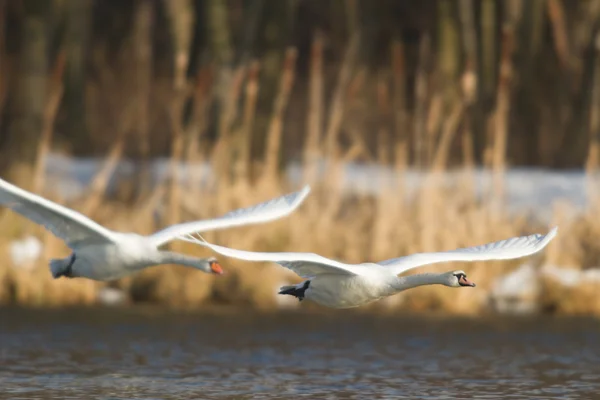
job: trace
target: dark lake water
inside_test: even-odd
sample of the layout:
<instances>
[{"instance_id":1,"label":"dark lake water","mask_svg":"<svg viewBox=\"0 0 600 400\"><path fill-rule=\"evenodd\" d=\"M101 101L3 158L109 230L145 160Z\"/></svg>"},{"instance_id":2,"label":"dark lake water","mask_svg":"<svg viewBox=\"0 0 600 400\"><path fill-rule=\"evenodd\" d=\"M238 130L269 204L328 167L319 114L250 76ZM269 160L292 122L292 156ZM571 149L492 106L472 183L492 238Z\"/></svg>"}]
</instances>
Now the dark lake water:
<instances>
[{"instance_id":1,"label":"dark lake water","mask_svg":"<svg viewBox=\"0 0 600 400\"><path fill-rule=\"evenodd\" d=\"M252 312L226 311L187 314L134 308L49 311L0 309L0 399L317 399L452 399L597 398L600 392L600 322L592 319L526 318L515 319L485 318L476 319L397 316L372 316L351 312L257 314Z\"/></svg>"}]
</instances>

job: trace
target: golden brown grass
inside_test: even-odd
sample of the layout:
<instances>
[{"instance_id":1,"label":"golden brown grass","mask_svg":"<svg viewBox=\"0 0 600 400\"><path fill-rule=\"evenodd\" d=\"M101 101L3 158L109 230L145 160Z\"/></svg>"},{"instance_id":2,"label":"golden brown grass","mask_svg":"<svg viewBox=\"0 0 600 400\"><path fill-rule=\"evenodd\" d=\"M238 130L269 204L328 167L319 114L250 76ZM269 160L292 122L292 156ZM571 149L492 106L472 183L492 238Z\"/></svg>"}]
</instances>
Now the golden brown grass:
<instances>
[{"instance_id":1,"label":"golden brown grass","mask_svg":"<svg viewBox=\"0 0 600 400\"><path fill-rule=\"evenodd\" d=\"M507 217L490 223L486 204L478 204L455 191L443 192L434 187L423 190L414 202L398 206L398 192L390 192L377 198L363 196L343 199L335 209L337 213L323 213L322 205L329 201L329 189L315 183L312 193L302 207L288 218L263 225L206 233L206 239L226 246L259 251L309 251L353 263L394 257L415 252L441 250L478 244L527 233L546 230L545 226L527 226L524 219ZM135 302L151 302L186 308L215 303L223 303L267 309L277 307L276 290L281 283L299 281L298 277L275 265L240 262L232 259L220 259L228 272L225 276L215 277L178 266L156 267L111 284L123 288ZM50 235L41 235L46 244L45 251L32 272L23 271L10 265L6 250L9 241L19 236L30 223L11 212L2 212L2 235L0 247L7 261L0 266L0 302L34 306L51 306L95 303L98 289L107 284L81 280L51 279L47 265L48 258L66 256L69 252L60 241ZM461 265L438 265L422 268L418 272L464 269L478 285L477 290L454 290L442 287L427 287L407 292L365 308L369 310L409 309L414 310L437 310L460 313L476 313L485 310L485 294L495 278L522 261L478 263ZM270 191L245 185L236 188L235 183L226 190L222 188L213 194L205 193L198 200L198 206L192 212L181 210L185 220L213 217L226 210L249 205L295 189L286 184L272 183ZM98 206L91 216L112 229L147 233L157 228L152 225L152 208L140 206L126 207L116 202L107 202ZM562 245L562 238L577 234L581 237L594 237L593 226L584 226L589 219L584 219L566 231L563 226L559 236L549 248ZM179 249L189 254L208 256L209 252L198 246L182 243ZM572 251L582 266L590 249L583 252ZM535 257L542 262L549 252ZM84 201L71 206L80 209ZM580 241L579 245L594 245ZM600 251L600 246L595 246L593 251ZM33 226L35 233L43 232Z\"/></svg>"},{"instance_id":2,"label":"golden brown grass","mask_svg":"<svg viewBox=\"0 0 600 400\"><path fill-rule=\"evenodd\" d=\"M470 118L473 94L477 84L470 64L465 65L462 94L453 97L427 85L433 80L426 69L430 55L430 40L426 35L422 38L413 113L407 112L406 74L402 42L395 42L391 52L392 70L377 76L374 88L378 114L376 155L372 155L364 139L370 128L365 122L374 108L366 106L371 96L364 67L355 69L359 36L351 37L329 104L325 104L322 37L316 34L311 54L306 132L303 153L302 179L314 189L300 209L287 218L264 225L245 227L204 234L207 241L247 250L312 252L351 263L390 258L422 251L439 251L485 243L513 236L547 231L548 227L529 222L525 215L507 215L503 202L510 101L512 30L504 33L496 109L488 123L489 133L483 160L494 172L493 184L479 201L472 195L474 158ZM210 89L211 66L201 70L195 82L183 82L187 57L178 53L175 62L178 72L171 91L165 91L164 102L172 121L171 179L151 191L139 190L143 182L124 183L124 195L109 200L104 194L109 177L122 157L127 134L135 120L131 104L119 89L128 74L109 84L96 83L90 87L90 108L112 107L114 129L119 133L103 168L93 180L86 196L66 206L82 211L100 223L115 230L148 233L178 221L210 218L295 190L280 172L285 136L284 119L294 81L296 49L287 50L278 92L273 98L272 115L266 132L264 157L257 157L252 149L260 67L258 60L236 69L218 96ZM122 288L134 302L158 303L174 307L191 308L218 303L274 310L282 297L275 294L280 284L299 281L298 277L279 266L220 259L228 274L215 277L178 266L155 267L110 284ZM67 256L68 250L59 240L10 211L0 212L0 252L5 260L0 266L0 304L16 303L29 306L54 306L96 303L99 289L108 283L51 278L47 265L49 258ZM429 266L410 273L463 268L478 285L476 290L454 290L443 287L424 287L363 307L360 311L429 310L468 314L483 312L488 304L486 296L495 278L518 266L523 260ZM556 205L553 222L560 225L560 234L543 253L530 258L530 262L583 267L595 266L600 254L600 225L593 207L575 221L566 222L564 206ZM345 196L341 186L344 176L343 163L358 160L388 166L396 172L397 180L393 185L381 181L382 191L377 197L362 195ZM599 312L594 288L570 291L552 282L545 282L542 297L545 309L563 312ZM12 267L7 250L11 240L33 233L44 241L44 252L31 272ZM178 184L176 164L182 161L209 160L216 171L205 191ZM466 173L455 187L442 189L435 182L450 164L451 143L460 139ZM405 200L404 172L411 163L430 171L414 200ZM215 146L209 147L204 137L211 103L215 97L222 101ZM179 242L177 250L200 256L211 255L205 248ZM184 102L191 99L194 105L187 125L180 120ZM52 135L48 129L39 153L48 154ZM163 204L163 218L156 224L153 212ZM10 176L17 184L26 184L31 177ZM48 187L41 176L38 171L35 188ZM321 158L326 161L326 170L320 174L316 165ZM144 146L147 128L141 129L137 139ZM64 204L51 190L42 194ZM53 122L56 106L49 107L48 120ZM107 127L94 119L90 125ZM236 127L236 117L241 120L241 127Z\"/></svg>"}]
</instances>

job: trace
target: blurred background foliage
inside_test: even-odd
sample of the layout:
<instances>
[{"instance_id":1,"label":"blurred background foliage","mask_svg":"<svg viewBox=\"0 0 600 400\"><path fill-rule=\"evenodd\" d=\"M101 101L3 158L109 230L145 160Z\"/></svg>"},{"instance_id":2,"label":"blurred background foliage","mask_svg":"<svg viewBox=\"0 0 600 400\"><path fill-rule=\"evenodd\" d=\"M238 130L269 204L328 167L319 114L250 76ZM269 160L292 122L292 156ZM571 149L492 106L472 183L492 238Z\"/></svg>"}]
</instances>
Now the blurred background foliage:
<instances>
[{"instance_id":1,"label":"blurred background foliage","mask_svg":"<svg viewBox=\"0 0 600 400\"><path fill-rule=\"evenodd\" d=\"M313 185L312 195L296 213L263 229L254 227L206 233L206 239L226 246L261 251L309 251L350 262L386 259L405 254L470 246L545 230L548 224L559 224L561 233L539 258L497 264L502 268L465 266L478 286L477 296L427 287L398 295L380 305L474 313L487 308L499 280L516 270L522 297L547 310L600 313L598 286L585 274L597 271L600 199L596 176L600 151L600 0L0 0L0 171L1 177L77 210L112 229L148 233L179 221L210 218L293 191L305 182ZM228 277L218 280L175 266L155 268L109 285L134 302L154 302L192 306L214 301L279 308L278 286L299 279L276 265L249 266L227 259ZM0 265L0 303L37 304L93 304L106 284L74 280L51 280L46 261L68 253L60 241L11 212L1 214L0 248L11 254L24 255L19 241L40 242L28 269L18 256ZM540 189L541 174L521 174L514 166L579 170L552 177L550 189ZM587 282L587 290L551 284L569 268ZM508 208L512 189L531 202L533 210ZM209 255L198 246L173 243L181 250ZM551 274L531 266L549 266ZM554 201L563 194L567 202Z\"/></svg>"},{"instance_id":2,"label":"blurred background foliage","mask_svg":"<svg viewBox=\"0 0 600 400\"><path fill-rule=\"evenodd\" d=\"M106 155L116 141L123 140L123 151L131 159L170 155L178 142L173 138L181 135L183 144L206 152L209 144L245 129L251 139L250 158L263 158L273 113L280 112L284 128L280 148L282 159L298 159L310 135L335 135L342 150L360 142L357 160L376 156L379 130L386 129L389 144L405 142L407 161L417 166L431 165L441 144L449 149L447 162L454 166L462 162L493 163L495 150L512 165L532 165L561 168L582 166L589 154L589 143L598 135L598 20L600 5L596 0L567 1L555 0L377 0L1 0L0 5L0 140L3 168L15 162L36 163L36 144L47 130L55 146L77 156ZM311 64L320 72L320 113L316 127L309 127ZM251 80L258 94L251 124L244 123L244 102ZM276 104L284 69L293 69L292 83L283 106ZM386 159L398 156L391 151Z\"/></svg>"}]
</instances>

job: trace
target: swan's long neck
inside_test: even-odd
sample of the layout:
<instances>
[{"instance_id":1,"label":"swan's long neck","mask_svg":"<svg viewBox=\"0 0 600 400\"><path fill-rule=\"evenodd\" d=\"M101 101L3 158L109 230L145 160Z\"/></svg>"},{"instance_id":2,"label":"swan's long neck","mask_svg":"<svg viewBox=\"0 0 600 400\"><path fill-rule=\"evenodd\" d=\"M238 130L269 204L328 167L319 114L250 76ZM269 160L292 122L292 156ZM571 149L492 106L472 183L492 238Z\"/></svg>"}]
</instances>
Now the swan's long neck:
<instances>
[{"instance_id":1,"label":"swan's long neck","mask_svg":"<svg viewBox=\"0 0 600 400\"><path fill-rule=\"evenodd\" d=\"M159 259L157 264L174 264L186 266L202 270L202 271L209 272L211 271L210 262L211 259L203 259L187 256L183 254L178 253L169 251L159 251Z\"/></svg>"},{"instance_id":2,"label":"swan's long neck","mask_svg":"<svg viewBox=\"0 0 600 400\"><path fill-rule=\"evenodd\" d=\"M394 285L394 289L399 292L408 289L420 286L437 284L446 285L447 283L446 277L444 274L424 273L422 274L417 274L403 277L399 277L397 281Z\"/></svg>"}]
</instances>

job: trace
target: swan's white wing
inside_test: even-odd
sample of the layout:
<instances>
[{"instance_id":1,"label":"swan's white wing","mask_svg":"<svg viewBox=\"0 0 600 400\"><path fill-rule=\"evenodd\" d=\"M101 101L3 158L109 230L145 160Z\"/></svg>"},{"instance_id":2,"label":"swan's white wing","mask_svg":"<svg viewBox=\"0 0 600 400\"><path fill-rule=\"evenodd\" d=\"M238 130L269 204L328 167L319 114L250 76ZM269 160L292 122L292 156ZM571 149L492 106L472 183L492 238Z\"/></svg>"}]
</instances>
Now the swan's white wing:
<instances>
[{"instance_id":1,"label":"swan's white wing","mask_svg":"<svg viewBox=\"0 0 600 400\"><path fill-rule=\"evenodd\" d=\"M352 265L346 264L311 253L277 252L253 252L234 249L209 243L200 239L190 238L186 238L183 240L203 245L224 256L247 261L266 262L273 262L291 270L303 278L308 279L320 274L360 275L369 271L368 267L361 265Z\"/></svg>"},{"instance_id":2,"label":"swan's white wing","mask_svg":"<svg viewBox=\"0 0 600 400\"><path fill-rule=\"evenodd\" d=\"M92 241L101 243L114 242L114 233L79 213L29 192L0 179L0 203L34 222L43 226L71 247L73 243L81 241Z\"/></svg>"},{"instance_id":3,"label":"swan's white wing","mask_svg":"<svg viewBox=\"0 0 600 400\"><path fill-rule=\"evenodd\" d=\"M310 186L307 185L300 191L288 194L253 206L232 211L219 218L208 220L190 222L171 226L155 233L149 237L156 246L158 246L175 239L183 239L182 237L196 233L245 225L272 221L288 215L294 211L304 200L310 192Z\"/></svg>"},{"instance_id":4,"label":"swan's white wing","mask_svg":"<svg viewBox=\"0 0 600 400\"><path fill-rule=\"evenodd\" d=\"M466 248L462 248L446 252L430 253L420 253L379 262L377 264L388 268L395 274L399 274L416 267L435 263L455 261L462 261L466 262L473 261L499 260L514 259L530 255L540 251L556 236L558 227L554 227L546 235L536 234L527 236L515 237L487 244Z\"/></svg>"}]
</instances>

